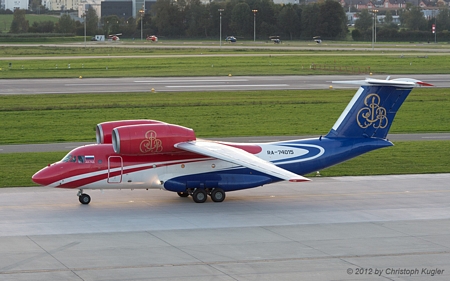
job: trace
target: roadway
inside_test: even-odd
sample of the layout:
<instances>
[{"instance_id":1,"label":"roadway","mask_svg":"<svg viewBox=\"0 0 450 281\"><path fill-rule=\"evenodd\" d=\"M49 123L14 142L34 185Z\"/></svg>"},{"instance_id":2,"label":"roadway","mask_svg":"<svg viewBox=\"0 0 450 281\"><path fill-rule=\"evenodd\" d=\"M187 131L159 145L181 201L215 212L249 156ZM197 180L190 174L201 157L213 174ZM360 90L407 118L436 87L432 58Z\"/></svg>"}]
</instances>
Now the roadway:
<instances>
[{"instance_id":1,"label":"roadway","mask_svg":"<svg viewBox=\"0 0 450 281\"><path fill-rule=\"evenodd\" d=\"M359 80L369 77L381 79L386 79L387 75L316 75L312 76L263 76L187 77L168 77L114 78L97 78L81 79L77 78L67 79L1 79L0 95L39 94L52 94L109 93L144 92L150 92L153 88L156 92L199 91L226 91L249 90L277 90L310 89L329 89L332 81ZM433 84L437 87L450 87L450 75L392 75L390 79L404 77L418 79ZM344 88L356 88L356 85L350 85L334 84L333 88L337 89Z\"/></svg>"},{"instance_id":2,"label":"roadway","mask_svg":"<svg viewBox=\"0 0 450 281\"><path fill-rule=\"evenodd\" d=\"M0 44L0 47L39 47L62 48L80 48L84 47L93 48L126 48L149 49L200 49L233 50L237 49L248 50L295 51L343 51L344 56L346 52L370 52L374 53L381 52L420 52L426 54L445 54L450 52L449 46L445 44L436 44L416 43L404 44L382 43L376 42L373 47L371 43L359 43L355 44L328 42L326 41L321 44L300 42L291 42L287 41L280 44L274 44L268 41L240 41L236 43L228 43L222 42L222 46L217 42L207 41L203 42L181 41L163 41L161 40L157 43L153 43L142 41L121 40L120 42L96 42L55 44Z\"/></svg>"},{"instance_id":3,"label":"roadway","mask_svg":"<svg viewBox=\"0 0 450 281\"><path fill-rule=\"evenodd\" d=\"M179 198L176 194L158 190L130 190L89 191L93 201L87 206L79 204L75 190L64 190L42 187L0 189L0 280L353 280L374 279L376 273L383 280L450 280L450 174L315 178L310 183L293 183L285 182L253 189L229 193L224 203L194 204L190 198Z\"/></svg>"}]
</instances>

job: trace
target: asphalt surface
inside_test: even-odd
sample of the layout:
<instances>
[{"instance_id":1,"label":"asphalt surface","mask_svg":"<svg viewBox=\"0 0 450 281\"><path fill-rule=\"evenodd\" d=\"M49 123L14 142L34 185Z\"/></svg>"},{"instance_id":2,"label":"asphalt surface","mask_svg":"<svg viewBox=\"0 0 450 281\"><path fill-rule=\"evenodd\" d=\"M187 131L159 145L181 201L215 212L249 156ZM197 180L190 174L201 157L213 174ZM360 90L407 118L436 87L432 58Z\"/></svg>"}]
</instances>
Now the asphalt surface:
<instances>
[{"instance_id":1,"label":"asphalt surface","mask_svg":"<svg viewBox=\"0 0 450 281\"><path fill-rule=\"evenodd\" d=\"M87 42L60 44L13 44L17 47L47 47L70 48L76 47L103 48L107 47L114 48L165 49L211 49L224 50L229 49L270 50L313 51L317 50L328 51L346 51L350 52L354 51L365 52L421 52L427 54L440 54L450 53L450 49L448 45L444 44L414 43L406 44L376 43L373 45L370 43L347 44L331 43L329 44L326 40L319 44L312 42L308 43L284 42L281 44L274 44L267 40L252 42L254 41L239 41L236 43L224 43L220 44L219 40L215 42L208 41L202 42L201 41L195 42L189 41L185 42L181 41L165 41L161 37L158 43L154 43L136 40L134 41L124 40L117 42ZM0 44L0 47L11 47L11 44Z\"/></svg>"},{"instance_id":2,"label":"asphalt surface","mask_svg":"<svg viewBox=\"0 0 450 281\"><path fill-rule=\"evenodd\" d=\"M179 198L176 194L157 190L133 190L86 191L93 197L89 206L79 204L75 190L63 190L41 187L0 189L0 280L357 280L368 279L397 280L449 280L450 273L450 174L315 178L310 183L294 183L284 182L253 189L228 193L224 203L194 204L190 198ZM16 85L6 83L2 90L8 87L9 94L42 93L58 87L65 93L84 93L69 84L85 83L85 79L70 79L62 84L52 84L58 80L47 80L40 85L40 80L14 80ZM133 80L121 80L111 88L140 88L159 87L158 92L170 86L181 86L181 90L198 90L186 86L207 85L213 90L226 89L220 81L189 82L190 78L182 78L182 82L167 81L160 86L154 81L141 85ZM0 152L69 150L84 143L0 146ZM285 77L277 81L264 78L233 82L236 89L248 84L294 84L300 77ZM329 87L328 81L343 79L339 76L307 77L293 88L308 84L312 88ZM416 140L449 139L450 134L421 134L417 135L388 135L391 140ZM447 88L450 76L429 76L419 75L418 79ZM300 138L299 137L230 138L225 141L260 142ZM97 81L88 80L103 90L103 85L118 79ZM365 78L345 76L348 80ZM80 89L96 86L77 85Z\"/></svg>"},{"instance_id":3,"label":"asphalt surface","mask_svg":"<svg viewBox=\"0 0 450 281\"><path fill-rule=\"evenodd\" d=\"M61 143L39 144L30 144L8 145L0 145L0 153L34 152L68 151L80 146L95 143L94 142L69 142ZM262 136L260 137L255 136L251 137L240 137L218 138L208 138L214 140L230 142L253 143L258 143L280 141L299 139L314 137L320 137L318 136ZM450 140L450 133L428 133L424 134L389 134L388 139L392 141L420 141L443 140Z\"/></svg>"},{"instance_id":4,"label":"asphalt surface","mask_svg":"<svg viewBox=\"0 0 450 281\"><path fill-rule=\"evenodd\" d=\"M88 191L92 198L91 205L79 205L75 190L62 190L43 187L0 189L0 280L367 280L450 280L450 174L423 175L317 178L307 183L281 183L248 190L228 193L225 202L196 204L189 198L180 198L174 193L157 190L128 190Z\"/></svg>"},{"instance_id":5,"label":"asphalt surface","mask_svg":"<svg viewBox=\"0 0 450 281\"><path fill-rule=\"evenodd\" d=\"M152 92L152 89L157 92L198 91L263 90L313 89L327 89L331 86L336 89L345 88L358 88L354 85L332 84L331 81L362 80L368 77L382 79L386 79L387 76L376 75L372 76L366 75L319 75L315 76L247 76L203 77L164 77L154 78L150 77L134 78L97 78L81 79L77 78L69 79L1 79L0 95L39 94L56 94L65 93L69 94L92 93L115 93L138 92ZM435 85L435 87L450 87L450 75L391 75L390 79L405 77L418 79Z\"/></svg>"}]
</instances>

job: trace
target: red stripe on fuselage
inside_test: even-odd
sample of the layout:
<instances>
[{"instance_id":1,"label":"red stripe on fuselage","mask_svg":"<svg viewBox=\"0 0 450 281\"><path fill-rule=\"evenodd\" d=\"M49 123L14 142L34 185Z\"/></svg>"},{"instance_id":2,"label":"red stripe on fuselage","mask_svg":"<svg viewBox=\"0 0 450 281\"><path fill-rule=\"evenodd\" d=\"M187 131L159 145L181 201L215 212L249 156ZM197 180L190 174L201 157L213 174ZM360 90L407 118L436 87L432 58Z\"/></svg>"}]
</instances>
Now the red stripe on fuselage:
<instances>
[{"instance_id":1,"label":"red stripe on fuselage","mask_svg":"<svg viewBox=\"0 0 450 281\"><path fill-rule=\"evenodd\" d=\"M77 188L99 181L108 179L108 161L109 157L121 157L124 169L123 173L125 174L153 168L154 163L163 163L157 164L157 167L175 165L185 163L204 161L211 158L207 158L203 155L182 151L175 153L160 154L141 156L137 156L119 155L114 152L111 144L94 144L76 148L69 153L73 156L83 156L90 155L94 156L95 163L86 163L58 162L51 166L43 169L40 173L44 178L41 184L48 185L53 184L78 176L86 176L86 177L56 186L59 188ZM222 143L222 144L242 149L250 153L255 154L259 153L263 150L260 146L252 144L244 144ZM109 177L120 175L120 171L111 173ZM127 168L129 166L146 165L138 168ZM96 172L101 174L91 175ZM121 167L116 164L115 168ZM45 183L45 177L47 180Z\"/></svg>"}]
</instances>

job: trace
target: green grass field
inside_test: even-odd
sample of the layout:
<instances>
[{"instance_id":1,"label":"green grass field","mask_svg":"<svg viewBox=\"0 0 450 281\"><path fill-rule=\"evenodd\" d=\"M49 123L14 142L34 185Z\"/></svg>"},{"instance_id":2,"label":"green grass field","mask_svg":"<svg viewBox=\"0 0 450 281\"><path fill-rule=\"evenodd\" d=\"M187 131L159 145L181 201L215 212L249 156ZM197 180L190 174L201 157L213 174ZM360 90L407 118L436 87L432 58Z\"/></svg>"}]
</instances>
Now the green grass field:
<instances>
[{"instance_id":1,"label":"green grass field","mask_svg":"<svg viewBox=\"0 0 450 281\"><path fill-rule=\"evenodd\" d=\"M30 26L35 22L50 21L54 22L58 22L59 18L58 16L48 15L44 15L28 14L24 17L29 21ZM1 33L5 33L9 32L11 24L13 19L13 15L1 14L0 17L0 29Z\"/></svg>"},{"instance_id":2,"label":"green grass field","mask_svg":"<svg viewBox=\"0 0 450 281\"><path fill-rule=\"evenodd\" d=\"M134 93L105 94L55 95L32 95L0 96L0 110L1 130L9 133L0 135L0 144L65 142L72 141L91 141L95 139L94 127L97 123L113 120L146 118L160 120L193 128L199 137L249 136L266 135L320 135L328 132L354 94L354 90L298 90L294 91L261 91L215 92ZM419 88L413 91L400 110L390 132L403 133L432 132L450 132L450 89Z\"/></svg>"},{"instance_id":3,"label":"green grass field","mask_svg":"<svg viewBox=\"0 0 450 281\"><path fill-rule=\"evenodd\" d=\"M348 51L333 52L316 50L312 51L238 49L221 50L217 49L179 49L175 48L163 49L139 48L119 48L109 47L107 43L104 48L84 47L59 48L46 46L26 47L0 47L0 78L76 78L80 76L85 78L100 77L185 76L225 76L229 74L236 75L299 75L371 73L378 74L450 73L450 56L438 53L425 55L416 53L380 52L373 53ZM43 60L38 56L47 56ZM102 58L92 57L102 55Z\"/></svg>"},{"instance_id":4,"label":"green grass field","mask_svg":"<svg viewBox=\"0 0 450 281\"><path fill-rule=\"evenodd\" d=\"M372 73L377 74L404 74L421 73L425 74L438 73L450 73L450 56L430 56L426 58L414 56L401 58L397 55L382 55L324 56L317 54L302 53L296 55L282 56L263 54L256 56L229 56L161 57L121 58L108 57L100 58L60 58L41 60L32 59L16 60L10 60L4 59L0 61L0 78L76 78L80 76L85 78L100 77L186 76L226 76L230 74L235 75L300 75Z\"/></svg>"}]
</instances>

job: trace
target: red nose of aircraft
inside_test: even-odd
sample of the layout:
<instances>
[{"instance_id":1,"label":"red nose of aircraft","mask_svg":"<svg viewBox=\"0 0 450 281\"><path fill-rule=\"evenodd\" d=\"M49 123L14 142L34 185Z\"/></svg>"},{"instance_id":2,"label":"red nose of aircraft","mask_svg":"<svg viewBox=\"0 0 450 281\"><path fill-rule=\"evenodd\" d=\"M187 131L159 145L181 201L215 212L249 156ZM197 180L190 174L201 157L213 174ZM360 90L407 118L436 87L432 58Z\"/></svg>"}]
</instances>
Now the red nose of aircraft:
<instances>
[{"instance_id":1,"label":"red nose of aircraft","mask_svg":"<svg viewBox=\"0 0 450 281\"><path fill-rule=\"evenodd\" d=\"M35 173L32 177L32 181L40 185L48 185L54 182L55 180L55 179L52 172L50 170L50 166L48 167L46 167Z\"/></svg>"}]
</instances>

